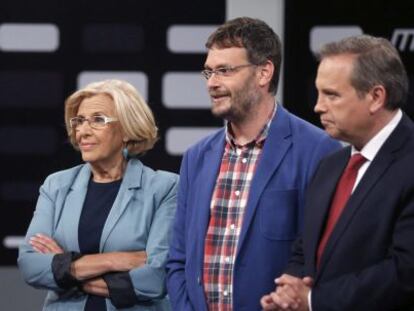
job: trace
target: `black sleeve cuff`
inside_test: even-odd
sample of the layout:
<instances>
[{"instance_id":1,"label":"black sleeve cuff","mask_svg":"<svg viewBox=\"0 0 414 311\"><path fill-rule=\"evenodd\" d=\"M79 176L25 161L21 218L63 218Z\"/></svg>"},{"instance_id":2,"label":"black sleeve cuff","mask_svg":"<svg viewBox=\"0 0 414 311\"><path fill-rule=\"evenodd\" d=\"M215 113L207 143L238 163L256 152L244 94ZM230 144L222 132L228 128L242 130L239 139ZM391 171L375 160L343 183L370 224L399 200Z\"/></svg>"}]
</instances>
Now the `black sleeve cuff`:
<instances>
[{"instance_id":1,"label":"black sleeve cuff","mask_svg":"<svg viewBox=\"0 0 414 311\"><path fill-rule=\"evenodd\" d=\"M52 260L52 272L55 280L58 286L64 289L67 289L78 286L80 283L76 278L72 276L70 271L71 269L71 263L76 260L82 256L82 254L74 252L68 252L64 253L55 255Z\"/></svg>"},{"instance_id":2,"label":"black sleeve cuff","mask_svg":"<svg viewBox=\"0 0 414 311\"><path fill-rule=\"evenodd\" d=\"M117 308L126 308L134 306L138 303L138 299L135 293L133 286L132 281L128 272L116 272L110 273L104 275L103 277L108 287L110 299L113 305Z\"/></svg>"}]
</instances>

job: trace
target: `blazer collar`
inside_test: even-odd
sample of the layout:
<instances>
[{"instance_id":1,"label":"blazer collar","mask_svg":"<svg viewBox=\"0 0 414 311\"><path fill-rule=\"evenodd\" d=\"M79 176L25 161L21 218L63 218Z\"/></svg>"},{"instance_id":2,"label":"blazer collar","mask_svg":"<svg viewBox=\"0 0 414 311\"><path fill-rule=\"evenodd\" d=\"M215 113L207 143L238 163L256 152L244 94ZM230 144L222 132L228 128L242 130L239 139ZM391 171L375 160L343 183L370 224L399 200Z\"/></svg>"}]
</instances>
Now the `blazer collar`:
<instances>
[{"instance_id":1,"label":"blazer collar","mask_svg":"<svg viewBox=\"0 0 414 311\"><path fill-rule=\"evenodd\" d=\"M324 160L321 166L323 169L319 174L319 170L315 173L321 176L317 179L318 183L316 185L313 181L309 186L306 197L304 218L305 216L305 222L304 234L309 241L310 252L312 255L310 259L310 266L316 268L316 254L320 239L324 231L325 225L325 220L329 212L331 201L336 189L337 184L346 166L351 153L351 147L346 147ZM312 196L308 196L311 192ZM326 253L326 247L324 254Z\"/></svg>"},{"instance_id":2,"label":"blazer collar","mask_svg":"<svg viewBox=\"0 0 414 311\"><path fill-rule=\"evenodd\" d=\"M128 162L119 191L109 214L103 229L100 242L100 251L103 252L105 244L112 230L121 216L128 206L136 190L137 189L141 188L141 184L143 175L143 170L144 166L139 160L135 159L130 159ZM131 208L140 208L138 206L130 207Z\"/></svg>"},{"instance_id":3,"label":"blazer collar","mask_svg":"<svg viewBox=\"0 0 414 311\"><path fill-rule=\"evenodd\" d=\"M268 135L265 142L261 156L257 165L256 171L251 184L248 201L246 206L242 229L239 238L237 254L239 253L242 246L256 210L260 198L263 191L276 170L278 169L284 157L292 145L292 134L289 114L282 106L278 106L277 111L271 123Z\"/></svg>"},{"instance_id":4,"label":"blazer collar","mask_svg":"<svg viewBox=\"0 0 414 311\"><path fill-rule=\"evenodd\" d=\"M78 171L69 182L67 186L67 191L61 205L59 207L56 214L59 215L59 219L55 219L55 223L56 227L61 226L61 231L65 233L63 237L65 240L64 244L66 249L72 251L79 251L78 230L80 217L86 195L91 172L90 168L88 164L80 165ZM65 219L60 219L60 215L65 211Z\"/></svg>"},{"instance_id":5,"label":"blazer collar","mask_svg":"<svg viewBox=\"0 0 414 311\"><path fill-rule=\"evenodd\" d=\"M194 198L198 198L193 202L197 202L198 206L194 208L195 212L197 215L195 218L198 222L197 230L198 234L195 240L197 244L197 249L204 250L204 244L210 217L210 209L211 201L217 178L219 172L225 144L225 131L223 128L217 135L210 140L200 158L200 163L196 166L189 166L200 171L196 175L197 180L191 181L198 186L195 189L193 194ZM202 258L200 258L200 265L202 265ZM191 157L190 161L194 159Z\"/></svg>"},{"instance_id":6,"label":"blazer collar","mask_svg":"<svg viewBox=\"0 0 414 311\"><path fill-rule=\"evenodd\" d=\"M141 187L143 171L144 166L138 159L132 159L128 161L124 176L120 188L110 212L105 223L101 237L100 244L100 250L101 252L110 233L120 217L128 205L133 195L135 190ZM66 222L67 226L66 231L70 233L71 239L67 241L68 247L72 250L79 250L78 237L78 231L79 221L87 192L88 188L88 184L91 176L91 168L89 163L83 165L80 170L69 189L65 202L65 208L70 208L71 212L71 219Z\"/></svg>"},{"instance_id":7,"label":"blazer collar","mask_svg":"<svg viewBox=\"0 0 414 311\"><path fill-rule=\"evenodd\" d=\"M125 172L123 179L122 184L126 184L127 189L135 188L139 188L141 185L141 180L143 168L143 164L137 159L130 159L127 164ZM71 187L71 190L78 191L83 189L87 189L91 174L92 170L91 169L91 164L87 163L82 166L77 177L74 181Z\"/></svg>"},{"instance_id":8,"label":"blazer collar","mask_svg":"<svg viewBox=\"0 0 414 311\"><path fill-rule=\"evenodd\" d=\"M243 222L243 226L240 234L237 253L239 252L246 237L246 234L254 216L259 199L269 180L280 164L291 145L291 131L290 118L288 113L282 106L278 106L277 111L271 123L268 135L251 185ZM197 249L204 250L204 242L210 217L210 208L211 200L219 171L225 144L225 131L224 129L208 142L198 165L200 171L197 177L203 180L192 181L199 185L195 190L194 196L199 198L197 201L199 205L196 209L197 216L196 218L199 222L198 230Z\"/></svg>"}]
</instances>

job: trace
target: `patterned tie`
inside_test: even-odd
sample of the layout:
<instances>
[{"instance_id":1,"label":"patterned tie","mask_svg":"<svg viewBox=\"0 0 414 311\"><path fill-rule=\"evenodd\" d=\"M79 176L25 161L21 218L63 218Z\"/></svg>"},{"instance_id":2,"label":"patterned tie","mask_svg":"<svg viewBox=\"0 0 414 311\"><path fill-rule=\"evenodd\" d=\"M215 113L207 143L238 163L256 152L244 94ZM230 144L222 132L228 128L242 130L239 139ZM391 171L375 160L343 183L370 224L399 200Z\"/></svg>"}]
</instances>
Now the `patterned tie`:
<instances>
[{"instance_id":1,"label":"patterned tie","mask_svg":"<svg viewBox=\"0 0 414 311\"><path fill-rule=\"evenodd\" d=\"M332 201L331 207L329 213L328 219L326 225L325 230L319 244L317 252L317 267L319 267L321 258L324 250L326 246L328 240L351 194L353 187L355 183L359 168L361 167L366 160L360 153L355 153L350 159L338 183L334 197Z\"/></svg>"}]
</instances>

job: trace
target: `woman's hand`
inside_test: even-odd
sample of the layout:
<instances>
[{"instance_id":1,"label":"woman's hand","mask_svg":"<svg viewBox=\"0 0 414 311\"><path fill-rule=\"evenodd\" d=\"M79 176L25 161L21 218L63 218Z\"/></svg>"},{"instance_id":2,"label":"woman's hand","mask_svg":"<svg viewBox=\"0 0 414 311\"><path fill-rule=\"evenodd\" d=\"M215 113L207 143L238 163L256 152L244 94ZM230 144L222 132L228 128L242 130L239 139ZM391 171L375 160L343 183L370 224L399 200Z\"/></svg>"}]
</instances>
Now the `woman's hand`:
<instances>
[{"instance_id":1,"label":"woman's hand","mask_svg":"<svg viewBox=\"0 0 414 311\"><path fill-rule=\"evenodd\" d=\"M110 260L112 263L112 271L129 271L132 269L142 266L146 263L147 256L145 251L138 251L134 252L120 252L106 253L107 256L110 256Z\"/></svg>"},{"instance_id":2,"label":"woman's hand","mask_svg":"<svg viewBox=\"0 0 414 311\"><path fill-rule=\"evenodd\" d=\"M107 285L103 278L97 278L93 279L87 280L82 283L82 289L85 293L104 297L108 298L109 296L109 290Z\"/></svg>"},{"instance_id":3,"label":"woman's hand","mask_svg":"<svg viewBox=\"0 0 414 311\"><path fill-rule=\"evenodd\" d=\"M49 237L43 234L38 233L34 236L32 236L29 240L29 242L32 247L36 252L44 254L60 254L64 252L64 250L58 245L56 241Z\"/></svg>"},{"instance_id":4,"label":"woman's hand","mask_svg":"<svg viewBox=\"0 0 414 311\"><path fill-rule=\"evenodd\" d=\"M136 251L134 252L114 252L86 255L73 262L71 266L71 273L77 280L86 280L91 279L92 283L85 283L91 290L96 289L96 283L92 282L100 279L94 279L108 272L126 272L138 267L143 266L146 262L147 257L145 251ZM30 238L29 243L36 252L44 254L59 254L64 253L64 250L59 246L55 240L43 234L38 233Z\"/></svg>"},{"instance_id":5,"label":"woman's hand","mask_svg":"<svg viewBox=\"0 0 414 311\"><path fill-rule=\"evenodd\" d=\"M137 251L133 252L113 252L85 255L71 263L71 273L77 280L85 280L98 277L109 272L126 272L142 266L146 263L147 256L145 251Z\"/></svg>"}]
</instances>

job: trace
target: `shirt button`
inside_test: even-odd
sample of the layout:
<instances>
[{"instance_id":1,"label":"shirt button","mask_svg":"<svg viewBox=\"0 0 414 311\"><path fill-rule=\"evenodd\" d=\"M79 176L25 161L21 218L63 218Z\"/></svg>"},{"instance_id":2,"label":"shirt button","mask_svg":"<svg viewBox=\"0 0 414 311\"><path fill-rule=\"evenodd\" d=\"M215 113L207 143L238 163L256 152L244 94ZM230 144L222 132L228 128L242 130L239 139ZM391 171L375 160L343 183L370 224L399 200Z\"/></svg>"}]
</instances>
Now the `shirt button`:
<instances>
[{"instance_id":1,"label":"shirt button","mask_svg":"<svg viewBox=\"0 0 414 311\"><path fill-rule=\"evenodd\" d=\"M226 291L223 291L223 295L226 296L228 296L228 291L224 290Z\"/></svg>"},{"instance_id":2,"label":"shirt button","mask_svg":"<svg viewBox=\"0 0 414 311\"><path fill-rule=\"evenodd\" d=\"M236 150L237 155L239 155L243 152L239 149Z\"/></svg>"},{"instance_id":3,"label":"shirt button","mask_svg":"<svg viewBox=\"0 0 414 311\"><path fill-rule=\"evenodd\" d=\"M225 258L225 262L228 263L230 263L230 257L229 256Z\"/></svg>"},{"instance_id":4,"label":"shirt button","mask_svg":"<svg viewBox=\"0 0 414 311\"><path fill-rule=\"evenodd\" d=\"M240 195L240 191L238 190L237 191L236 189L235 194L237 197Z\"/></svg>"},{"instance_id":5,"label":"shirt button","mask_svg":"<svg viewBox=\"0 0 414 311\"><path fill-rule=\"evenodd\" d=\"M242 164L243 162L245 164L247 161L246 157L245 159L244 157L242 160Z\"/></svg>"},{"instance_id":6,"label":"shirt button","mask_svg":"<svg viewBox=\"0 0 414 311\"><path fill-rule=\"evenodd\" d=\"M235 224L231 224L230 227L231 230L235 230Z\"/></svg>"}]
</instances>

